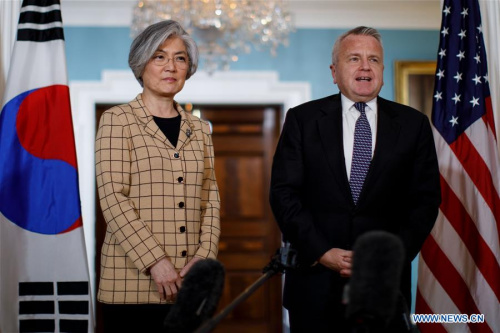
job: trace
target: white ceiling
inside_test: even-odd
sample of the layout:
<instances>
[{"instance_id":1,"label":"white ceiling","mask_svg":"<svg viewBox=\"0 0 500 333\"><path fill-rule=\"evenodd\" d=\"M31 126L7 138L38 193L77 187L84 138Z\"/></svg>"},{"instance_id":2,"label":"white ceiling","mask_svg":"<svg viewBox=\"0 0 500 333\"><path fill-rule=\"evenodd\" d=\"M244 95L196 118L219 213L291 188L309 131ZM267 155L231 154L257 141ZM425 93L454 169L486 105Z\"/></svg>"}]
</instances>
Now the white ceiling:
<instances>
[{"instance_id":1,"label":"white ceiling","mask_svg":"<svg viewBox=\"0 0 500 333\"><path fill-rule=\"evenodd\" d=\"M287 0L288 6L293 15L296 28L338 28L343 29L361 25L371 26L380 29L439 29L441 20L440 0ZM132 0L62 0L63 18L65 26L128 26L131 21L132 9L136 2Z\"/></svg>"}]
</instances>

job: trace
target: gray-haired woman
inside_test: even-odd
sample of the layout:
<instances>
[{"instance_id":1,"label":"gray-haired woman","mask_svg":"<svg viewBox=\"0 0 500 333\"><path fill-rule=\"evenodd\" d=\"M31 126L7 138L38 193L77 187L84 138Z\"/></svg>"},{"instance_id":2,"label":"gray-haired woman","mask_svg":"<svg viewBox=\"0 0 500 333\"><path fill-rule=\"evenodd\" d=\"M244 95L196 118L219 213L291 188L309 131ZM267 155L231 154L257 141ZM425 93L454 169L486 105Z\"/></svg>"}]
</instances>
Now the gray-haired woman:
<instances>
[{"instance_id":1,"label":"gray-haired woman","mask_svg":"<svg viewBox=\"0 0 500 333\"><path fill-rule=\"evenodd\" d=\"M186 113L173 98L182 89L185 82L197 70L198 52L196 44L177 22L168 20L150 26L133 40L129 56L129 65L144 90L132 102L114 107L104 112L99 125L95 147L97 183L101 206L107 227L101 258L101 271L98 299L102 304L104 331L153 332L162 331L163 321L181 286L182 279L195 262L201 259L216 257L220 232L219 209L219 195L215 177L212 141L208 123Z\"/></svg>"}]
</instances>

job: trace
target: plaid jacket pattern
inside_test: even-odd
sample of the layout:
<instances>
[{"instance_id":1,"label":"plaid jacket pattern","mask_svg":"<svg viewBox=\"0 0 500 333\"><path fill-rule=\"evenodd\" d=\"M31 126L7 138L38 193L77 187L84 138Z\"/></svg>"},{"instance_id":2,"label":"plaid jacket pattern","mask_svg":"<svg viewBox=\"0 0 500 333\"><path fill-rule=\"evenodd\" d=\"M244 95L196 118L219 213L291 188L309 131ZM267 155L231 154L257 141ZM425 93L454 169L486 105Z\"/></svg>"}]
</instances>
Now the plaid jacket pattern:
<instances>
[{"instance_id":1,"label":"plaid jacket pattern","mask_svg":"<svg viewBox=\"0 0 500 333\"><path fill-rule=\"evenodd\" d=\"M178 270L182 269L193 256L204 258L216 258L220 233L220 221L219 216L220 200L214 172L214 156L209 124L185 112L177 103L177 110L181 116L181 124L177 147L173 146L156 124L139 95L128 104L116 106L104 112L100 121L95 143L96 175L100 203L107 226L101 257L101 278L99 286L98 300L105 303L126 304L161 303L156 286L147 269L164 257L168 258Z\"/></svg>"}]
</instances>

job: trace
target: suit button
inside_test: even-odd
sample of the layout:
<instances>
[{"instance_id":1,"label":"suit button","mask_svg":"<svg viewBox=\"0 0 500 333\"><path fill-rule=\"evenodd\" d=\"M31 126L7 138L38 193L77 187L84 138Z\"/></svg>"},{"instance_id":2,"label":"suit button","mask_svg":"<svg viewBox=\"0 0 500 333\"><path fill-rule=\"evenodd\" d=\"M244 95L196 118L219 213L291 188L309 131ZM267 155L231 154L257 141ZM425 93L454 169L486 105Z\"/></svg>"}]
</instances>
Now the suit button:
<instances>
[{"instance_id":1,"label":"suit button","mask_svg":"<svg viewBox=\"0 0 500 333\"><path fill-rule=\"evenodd\" d=\"M181 226L179 229L180 232L183 233L187 230L186 229L185 226Z\"/></svg>"},{"instance_id":2,"label":"suit button","mask_svg":"<svg viewBox=\"0 0 500 333\"><path fill-rule=\"evenodd\" d=\"M177 152L175 153L174 154L174 158L179 158L179 156L180 156L178 152Z\"/></svg>"},{"instance_id":3,"label":"suit button","mask_svg":"<svg viewBox=\"0 0 500 333\"><path fill-rule=\"evenodd\" d=\"M177 179L179 183L183 183L183 177L178 177Z\"/></svg>"},{"instance_id":4,"label":"suit button","mask_svg":"<svg viewBox=\"0 0 500 333\"><path fill-rule=\"evenodd\" d=\"M185 250L181 252L182 257L186 257L187 253L187 251Z\"/></svg>"},{"instance_id":5,"label":"suit button","mask_svg":"<svg viewBox=\"0 0 500 333\"><path fill-rule=\"evenodd\" d=\"M179 202L178 206L181 208L185 207L184 206L184 202Z\"/></svg>"}]
</instances>

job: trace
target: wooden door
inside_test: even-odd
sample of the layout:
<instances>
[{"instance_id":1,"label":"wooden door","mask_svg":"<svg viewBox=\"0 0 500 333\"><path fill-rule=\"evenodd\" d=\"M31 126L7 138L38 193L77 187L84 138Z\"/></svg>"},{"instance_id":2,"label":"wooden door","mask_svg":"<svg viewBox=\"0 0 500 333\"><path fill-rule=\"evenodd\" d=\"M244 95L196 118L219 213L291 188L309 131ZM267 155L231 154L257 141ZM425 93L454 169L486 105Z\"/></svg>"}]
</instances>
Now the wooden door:
<instances>
[{"instance_id":1,"label":"wooden door","mask_svg":"<svg viewBox=\"0 0 500 333\"><path fill-rule=\"evenodd\" d=\"M280 245L281 237L268 203L271 163L279 133L280 106L215 106L197 105L193 107L201 112L201 118L210 121L212 125L215 154L215 169L221 200L221 235L218 259L222 262L226 269L225 285L217 313L228 305L262 275L262 270L268 263ZM276 275L269 280L244 302L235 308L216 328L214 332L224 333L245 332L265 333L266 332L282 332L281 275ZM97 286L99 281L101 248L106 228L97 198L96 211L96 266ZM102 113L113 105L96 105L96 126ZM97 304L96 323L96 332L102 332L101 316L99 304Z\"/></svg>"},{"instance_id":2,"label":"wooden door","mask_svg":"<svg viewBox=\"0 0 500 333\"><path fill-rule=\"evenodd\" d=\"M226 271L225 287L218 310L223 309L262 275L262 270L269 262L272 256L280 246L280 233L273 218L268 202L271 164L279 132L279 107L256 107L206 106L200 108L202 118L212 122L215 154L215 170L221 198L221 229L222 233L218 258L224 264ZM269 280L244 302L235 308L217 327L215 332L282 332L281 283L281 275L276 275Z\"/></svg>"}]
</instances>

